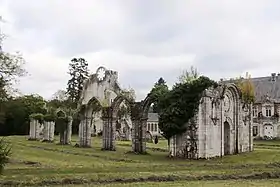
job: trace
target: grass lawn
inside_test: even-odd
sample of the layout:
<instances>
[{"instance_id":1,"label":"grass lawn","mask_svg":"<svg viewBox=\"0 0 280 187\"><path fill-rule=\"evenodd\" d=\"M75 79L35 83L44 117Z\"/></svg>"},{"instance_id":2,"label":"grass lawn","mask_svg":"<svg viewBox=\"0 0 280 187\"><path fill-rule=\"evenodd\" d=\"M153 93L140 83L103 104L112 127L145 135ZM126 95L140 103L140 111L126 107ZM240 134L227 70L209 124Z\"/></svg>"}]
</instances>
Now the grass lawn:
<instances>
[{"instance_id":1,"label":"grass lawn","mask_svg":"<svg viewBox=\"0 0 280 187\"><path fill-rule=\"evenodd\" d=\"M12 143L12 150L13 152L10 163L6 166L4 173L0 178L0 186L8 185L13 186L19 185L26 186L63 186L75 187L86 186L109 186L114 187L121 186L125 187L130 186L143 186L147 187L152 186L207 186L212 187L229 186L233 187L258 186L280 186L280 168L280 141L261 141L255 142L255 152L247 153L208 160L189 160L173 159L167 158L167 142L162 140L157 145L148 143L148 155L136 155L127 152L131 150L131 142L117 142L117 151L113 152L109 151L101 151L101 140L98 138L93 138L93 148L77 148L69 145L67 146L56 145L55 143L45 143L33 141L27 141L27 137L21 136L13 136L5 138ZM72 137L73 141L73 145L76 143L77 137Z\"/></svg>"}]
</instances>

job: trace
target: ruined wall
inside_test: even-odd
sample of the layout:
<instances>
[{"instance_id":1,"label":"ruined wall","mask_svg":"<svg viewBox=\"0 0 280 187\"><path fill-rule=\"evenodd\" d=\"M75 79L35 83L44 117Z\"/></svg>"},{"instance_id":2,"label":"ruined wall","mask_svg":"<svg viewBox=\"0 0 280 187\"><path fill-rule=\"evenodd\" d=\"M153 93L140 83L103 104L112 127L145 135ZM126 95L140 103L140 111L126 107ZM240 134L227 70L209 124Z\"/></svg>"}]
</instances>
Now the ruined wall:
<instances>
[{"instance_id":1,"label":"ruined wall","mask_svg":"<svg viewBox=\"0 0 280 187\"><path fill-rule=\"evenodd\" d=\"M48 141L52 142L54 139L55 123L56 122L47 122L45 121L43 125L44 126L43 129L43 141Z\"/></svg>"},{"instance_id":2,"label":"ruined wall","mask_svg":"<svg viewBox=\"0 0 280 187\"><path fill-rule=\"evenodd\" d=\"M29 139L32 140L39 140L43 137L42 136L43 125L38 122L40 121L33 119L30 120L30 124Z\"/></svg>"},{"instance_id":3,"label":"ruined wall","mask_svg":"<svg viewBox=\"0 0 280 187\"><path fill-rule=\"evenodd\" d=\"M190 144L191 131L187 131L181 135L176 135L171 139L170 150L170 154L173 156L189 158L193 159L200 158L209 158L244 152L253 151L252 121L252 105L245 106L241 101L240 96L241 96L237 89L234 85L228 85L225 87L222 85L215 89L210 89L206 90L204 95L201 99L198 112L193 121L195 122L198 128L196 132L197 136L197 153L189 156L190 153L186 154L189 150Z\"/></svg>"}]
</instances>

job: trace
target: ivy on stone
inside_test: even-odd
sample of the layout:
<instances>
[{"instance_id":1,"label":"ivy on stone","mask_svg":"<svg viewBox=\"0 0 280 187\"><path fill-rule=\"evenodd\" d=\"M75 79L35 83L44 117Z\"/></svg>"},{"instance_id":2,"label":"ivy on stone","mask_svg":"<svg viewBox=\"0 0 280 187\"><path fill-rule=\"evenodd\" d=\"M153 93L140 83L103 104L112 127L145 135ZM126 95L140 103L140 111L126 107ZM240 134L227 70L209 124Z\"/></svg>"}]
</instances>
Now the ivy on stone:
<instances>
[{"instance_id":1,"label":"ivy on stone","mask_svg":"<svg viewBox=\"0 0 280 187\"><path fill-rule=\"evenodd\" d=\"M49 114L51 113L47 114L43 116L43 120L46 122L55 122L56 118L57 117L53 114Z\"/></svg>"},{"instance_id":2,"label":"ivy on stone","mask_svg":"<svg viewBox=\"0 0 280 187\"><path fill-rule=\"evenodd\" d=\"M56 118L55 123L56 126L59 132L59 133L63 134L64 132L67 128L68 124L70 120L68 116L64 117L66 116L60 116Z\"/></svg>"},{"instance_id":3,"label":"ivy on stone","mask_svg":"<svg viewBox=\"0 0 280 187\"><path fill-rule=\"evenodd\" d=\"M43 124L44 119L44 115L40 113L35 113L30 115L30 119L32 119L36 120L41 124Z\"/></svg>"},{"instance_id":4,"label":"ivy on stone","mask_svg":"<svg viewBox=\"0 0 280 187\"><path fill-rule=\"evenodd\" d=\"M192 81L182 83L178 83L174 85L172 90L171 90L165 94L158 98L158 107L160 108L159 117L159 127L162 132L164 137L168 139L175 135L181 134L185 132L188 127L187 125L193 117L197 114L201 98L203 93L207 88L212 87L217 87L218 85L216 82L204 76L200 76L200 77Z\"/></svg>"}]
</instances>

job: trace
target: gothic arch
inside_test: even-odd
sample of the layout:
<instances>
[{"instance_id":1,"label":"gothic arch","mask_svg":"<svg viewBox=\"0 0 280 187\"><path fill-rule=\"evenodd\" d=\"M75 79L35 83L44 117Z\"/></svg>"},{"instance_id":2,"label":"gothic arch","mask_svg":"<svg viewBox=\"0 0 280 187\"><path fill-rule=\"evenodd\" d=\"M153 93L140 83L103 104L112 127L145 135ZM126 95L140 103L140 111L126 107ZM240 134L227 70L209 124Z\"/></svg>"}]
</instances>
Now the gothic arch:
<instances>
[{"instance_id":1,"label":"gothic arch","mask_svg":"<svg viewBox=\"0 0 280 187\"><path fill-rule=\"evenodd\" d=\"M148 115L149 109L151 105L154 101L151 97L149 93L144 100L143 102L142 100L143 104L143 116L146 120L148 117Z\"/></svg>"},{"instance_id":2,"label":"gothic arch","mask_svg":"<svg viewBox=\"0 0 280 187\"><path fill-rule=\"evenodd\" d=\"M226 87L224 94L225 95L232 96L228 98L230 98L232 102L232 111L231 111L233 114L232 118L233 116L232 120L231 118L233 127L235 130L235 143L234 150L237 154L238 153L239 145L239 116L240 100L242 95L241 94L241 90L235 85L237 84L230 83L225 85Z\"/></svg>"},{"instance_id":3,"label":"gothic arch","mask_svg":"<svg viewBox=\"0 0 280 187\"><path fill-rule=\"evenodd\" d=\"M56 115L59 117L66 117L66 112L59 108L59 109L56 110Z\"/></svg>"},{"instance_id":4,"label":"gothic arch","mask_svg":"<svg viewBox=\"0 0 280 187\"><path fill-rule=\"evenodd\" d=\"M116 118L117 116L118 111L120 106L123 101L127 102L125 103L128 104L128 107L131 107L133 103L133 102L126 97L122 95L117 96L114 100L113 99L112 106L111 104L113 114L113 118Z\"/></svg>"}]
</instances>

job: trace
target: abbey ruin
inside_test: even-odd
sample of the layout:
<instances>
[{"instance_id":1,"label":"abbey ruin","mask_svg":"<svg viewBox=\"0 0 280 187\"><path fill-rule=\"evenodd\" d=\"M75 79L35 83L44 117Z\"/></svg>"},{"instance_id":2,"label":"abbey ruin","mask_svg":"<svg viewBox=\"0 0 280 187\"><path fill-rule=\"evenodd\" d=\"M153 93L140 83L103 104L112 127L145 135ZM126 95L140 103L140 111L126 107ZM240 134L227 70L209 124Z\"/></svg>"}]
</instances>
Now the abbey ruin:
<instances>
[{"instance_id":1,"label":"abbey ruin","mask_svg":"<svg viewBox=\"0 0 280 187\"><path fill-rule=\"evenodd\" d=\"M149 95L142 101L136 102L134 97L128 91L124 90L119 86L118 79L118 73L100 66L94 75L93 73L84 84L84 86L79 103L78 110L80 122L79 127L79 136L78 147L92 147L92 142L95 136L102 136L102 150L108 150L112 151L116 150L116 141L121 140L132 141L132 151L138 153L146 153L146 148L147 136L151 139L155 136L161 135L158 126L158 114L150 112L150 108L153 102ZM180 135L176 135L170 139L170 147L169 152L170 156L189 158L189 159L208 158L244 152L248 152L253 150L253 135L252 106L243 102L241 98L241 93L237 86L231 83L226 84L221 84L216 88L210 88L204 91L204 94L200 101L198 112L191 122L187 123L187 131ZM36 120L31 120L30 127L30 138L37 138L42 130L45 139L53 141L53 123L46 123L44 130ZM71 119L69 118L67 125L60 134L60 142L68 145L71 141L71 134L72 132Z\"/></svg>"}]
</instances>

